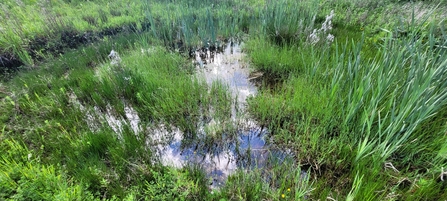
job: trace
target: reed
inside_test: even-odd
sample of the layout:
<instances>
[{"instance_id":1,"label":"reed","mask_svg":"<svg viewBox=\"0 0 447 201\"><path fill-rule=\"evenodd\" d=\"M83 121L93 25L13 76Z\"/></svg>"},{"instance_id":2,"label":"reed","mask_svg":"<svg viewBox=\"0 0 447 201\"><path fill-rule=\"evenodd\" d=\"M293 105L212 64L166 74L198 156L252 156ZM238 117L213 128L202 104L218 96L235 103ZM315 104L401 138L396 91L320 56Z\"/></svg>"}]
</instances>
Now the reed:
<instances>
[{"instance_id":1,"label":"reed","mask_svg":"<svg viewBox=\"0 0 447 201\"><path fill-rule=\"evenodd\" d=\"M274 139L296 149L303 163L317 164L312 168L324 177L333 174L345 174L353 171L358 173L350 175L352 187L351 191L346 191L347 199L362 198L374 199L388 196L392 193L403 193L406 188L389 189L383 194L374 194L387 182L391 183L395 182L389 175L380 173L380 168L397 172L410 165L413 169L397 174L414 178L413 171L422 168L431 167L438 170L425 174L416 174L423 178L432 178L445 162L425 163L437 157L437 151L423 154L420 150L442 150L437 140L445 141L443 134L446 128L442 126L421 131L428 124L442 124L445 106L445 64L445 50L434 44L439 40L432 31L420 36L422 26L413 22L409 36L396 39L392 32L387 36L375 55L371 55L370 49L364 47L363 39L343 44L336 43L333 47L317 49L312 47L279 47L270 43L261 43L256 39L249 43L248 52L259 69L265 72L275 71L278 67L272 61L289 62L279 56L290 49L298 60L294 66L300 67L301 71L283 70L283 76L287 77L286 81L280 83L274 91L267 90L259 95L250 102L251 112L272 130ZM277 48L278 55L265 54L261 51L269 52ZM332 186L344 185L337 180ZM376 177L384 178L383 182L375 181ZM346 144L336 148L334 144ZM335 162L330 157L335 158L339 162ZM410 181L406 185L416 184ZM430 39L424 42L421 38ZM399 182L393 185L404 185ZM321 166L326 167L322 172Z\"/></svg>"}]
</instances>

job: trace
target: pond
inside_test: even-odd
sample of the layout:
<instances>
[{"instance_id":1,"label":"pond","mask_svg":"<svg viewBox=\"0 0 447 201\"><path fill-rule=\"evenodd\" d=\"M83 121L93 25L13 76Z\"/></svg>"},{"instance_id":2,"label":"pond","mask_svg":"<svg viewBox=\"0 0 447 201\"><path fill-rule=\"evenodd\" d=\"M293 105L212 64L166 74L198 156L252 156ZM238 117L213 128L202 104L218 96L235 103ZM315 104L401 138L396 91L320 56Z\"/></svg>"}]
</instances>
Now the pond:
<instances>
[{"instance_id":1,"label":"pond","mask_svg":"<svg viewBox=\"0 0 447 201\"><path fill-rule=\"evenodd\" d=\"M209 178L211 187L216 188L224 184L227 177L238 169L267 168L275 163L280 163L288 157L292 157L285 150L281 150L267 140L268 130L258 125L255 120L251 119L245 109L247 98L256 94L257 90L256 86L250 82L249 75L250 71L248 63L245 59L245 55L242 51L240 44L228 42L222 51L212 51L205 49L197 51L194 61L196 63L198 76L203 76L209 85L216 81L226 84L235 100L232 106L232 122L236 127L236 137L223 133L222 140L212 143L207 142L205 138L207 130L206 128L212 127L221 126L218 120L212 119L200 125L199 134L199 139L192 142L184 143L183 135L179 129L162 125L152 131L157 134L154 140L161 140L155 151L163 165L167 165L181 168L186 165L197 165L203 169ZM168 139L162 143L163 139ZM200 136L204 137L202 140Z\"/></svg>"},{"instance_id":2,"label":"pond","mask_svg":"<svg viewBox=\"0 0 447 201\"><path fill-rule=\"evenodd\" d=\"M199 123L195 139L188 139L180 129L171 125L161 124L144 127L141 122L138 113L128 104L124 102L125 117L116 117L110 104L103 113L96 106L93 111L86 111L82 105L77 103L82 111L86 112L86 122L93 131L96 127L93 122L106 122L121 139L121 132L125 124L131 128L134 133L145 132L151 135L146 141L146 145L156 157L156 162L160 162L164 165L179 168L187 166L197 166L203 170L209 179L210 188L220 188L225 182L227 177L239 169L248 170L259 168L266 171L288 159L293 159L291 152L278 147L268 140L269 131L265 128L258 125L245 109L247 104L246 99L257 94L257 87L251 81L249 65L239 43L228 42L221 48L213 50L203 49L196 51L193 61L196 65L196 76L205 80L208 86L218 82L226 86L232 96L231 115L229 122L223 121L211 113L209 118L205 118ZM209 140L210 135L215 136L219 140ZM76 100L75 95L71 99Z\"/></svg>"}]
</instances>

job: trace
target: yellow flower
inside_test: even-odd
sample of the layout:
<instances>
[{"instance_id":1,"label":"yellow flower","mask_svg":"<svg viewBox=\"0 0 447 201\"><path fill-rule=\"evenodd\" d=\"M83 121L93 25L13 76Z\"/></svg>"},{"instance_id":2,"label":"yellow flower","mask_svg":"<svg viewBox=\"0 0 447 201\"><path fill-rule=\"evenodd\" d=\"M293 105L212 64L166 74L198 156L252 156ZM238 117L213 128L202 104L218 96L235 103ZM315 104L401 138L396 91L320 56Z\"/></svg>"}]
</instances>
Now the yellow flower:
<instances>
[{"instance_id":1,"label":"yellow flower","mask_svg":"<svg viewBox=\"0 0 447 201\"><path fill-rule=\"evenodd\" d=\"M292 189L288 188L287 191L290 192L291 190Z\"/></svg>"},{"instance_id":2,"label":"yellow flower","mask_svg":"<svg viewBox=\"0 0 447 201\"><path fill-rule=\"evenodd\" d=\"M282 194L281 197L284 198L285 198L285 194Z\"/></svg>"}]
</instances>

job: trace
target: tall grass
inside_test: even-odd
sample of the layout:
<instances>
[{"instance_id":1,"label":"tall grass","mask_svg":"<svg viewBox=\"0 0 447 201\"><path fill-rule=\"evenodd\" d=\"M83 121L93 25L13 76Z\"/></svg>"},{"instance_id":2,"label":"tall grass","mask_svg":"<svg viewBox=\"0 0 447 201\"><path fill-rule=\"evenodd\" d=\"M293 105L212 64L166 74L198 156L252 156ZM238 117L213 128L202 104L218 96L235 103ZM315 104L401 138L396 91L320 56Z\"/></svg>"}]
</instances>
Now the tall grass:
<instances>
[{"instance_id":1,"label":"tall grass","mask_svg":"<svg viewBox=\"0 0 447 201\"><path fill-rule=\"evenodd\" d=\"M248 29L248 19L249 15L246 10L246 6L238 2L222 1L181 1L173 3L159 2L145 4L146 19L152 23L151 30L154 37L164 41L165 45L181 49L209 47L212 46L218 46L222 39L231 37L235 37L244 30Z\"/></svg>"},{"instance_id":2,"label":"tall grass","mask_svg":"<svg viewBox=\"0 0 447 201\"><path fill-rule=\"evenodd\" d=\"M364 47L363 40L336 44L331 48L317 49L311 46L289 47L280 47L256 40L248 43L249 53L259 69L266 72L279 71L289 78L273 92L267 91L259 95L250 102L251 112L272 129L274 139L296 149L302 162L307 163L324 178L333 174L342 175L348 172L358 172L349 176L352 190L343 192L349 199L358 198L374 199L389 196L393 193L405 193L402 181L396 182L389 175L381 173L380 169L397 172L402 177L414 178L414 174L427 179L435 179L431 175L438 175L446 161L436 160L438 152L428 150L442 150L442 142L445 142L445 126L432 127L428 129L427 125L439 125L445 122L444 110L446 101L446 58L445 50L436 45L439 41L432 32L422 32L422 27L413 23L408 36L398 38L390 31L374 56L369 49ZM391 185L397 185L396 189L384 189L380 187L387 182ZM278 53L274 55L263 54L264 50L276 49ZM424 174L413 173L414 171L425 170L428 166L432 170ZM292 64L290 68L279 68L282 62ZM335 182L330 186L345 185L340 180ZM374 177L385 178L383 182L375 181ZM288 54L295 55L296 63L292 59ZM417 185L412 180L407 185ZM384 190L384 195L376 192L380 190ZM440 193L436 187L433 191ZM294 68L302 70L287 70Z\"/></svg>"},{"instance_id":3,"label":"tall grass","mask_svg":"<svg viewBox=\"0 0 447 201\"><path fill-rule=\"evenodd\" d=\"M313 28L315 18L318 13L318 5L316 1L302 2L284 0L282 1L259 1L250 3L235 1L199 1L182 1L174 3L162 3L146 4L146 15L148 20L154 25L151 28L155 36L162 39L168 45L175 46L180 43L187 46L198 46L203 45L206 47L208 43L214 46L217 39L232 37L240 37L240 33L247 33L251 32L263 35L278 43L288 43L301 40L309 34Z\"/></svg>"},{"instance_id":4,"label":"tall grass","mask_svg":"<svg viewBox=\"0 0 447 201\"><path fill-rule=\"evenodd\" d=\"M262 200L264 199L279 200L283 199L288 200L300 200L305 199L312 191L312 185L310 181L310 176L302 172L300 168L290 164L289 162L285 162L282 164L273 165L273 169L269 171L264 171L260 169L256 169L252 171L246 172L243 170L237 172L229 177L225 186L217 193L216 197L221 199L236 200Z\"/></svg>"},{"instance_id":5,"label":"tall grass","mask_svg":"<svg viewBox=\"0 0 447 201\"><path fill-rule=\"evenodd\" d=\"M308 36L314 26L315 19L318 13L318 2L316 1L301 2L285 0L279 1L268 1L267 4L260 13L259 21L264 35L279 44L283 43L287 44L297 42Z\"/></svg>"}]
</instances>

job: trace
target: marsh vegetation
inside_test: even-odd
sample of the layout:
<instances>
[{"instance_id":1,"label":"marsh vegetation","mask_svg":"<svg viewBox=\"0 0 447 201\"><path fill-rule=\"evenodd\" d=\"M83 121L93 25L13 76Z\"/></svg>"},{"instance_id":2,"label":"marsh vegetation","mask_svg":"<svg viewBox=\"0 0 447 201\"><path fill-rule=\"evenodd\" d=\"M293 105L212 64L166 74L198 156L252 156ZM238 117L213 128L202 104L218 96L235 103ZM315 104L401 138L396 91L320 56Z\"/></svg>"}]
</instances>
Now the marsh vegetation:
<instances>
[{"instance_id":1,"label":"marsh vegetation","mask_svg":"<svg viewBox=\"0 0 447 201\"><path fill-rule=\"evenodd\" d=\"M4 0L0 5L0 200L379 200L447 200L447 58L446 1L358 0L354 1L280 0L155 0L151 1L59 0Z\"/></svg>"}]
</instances>

